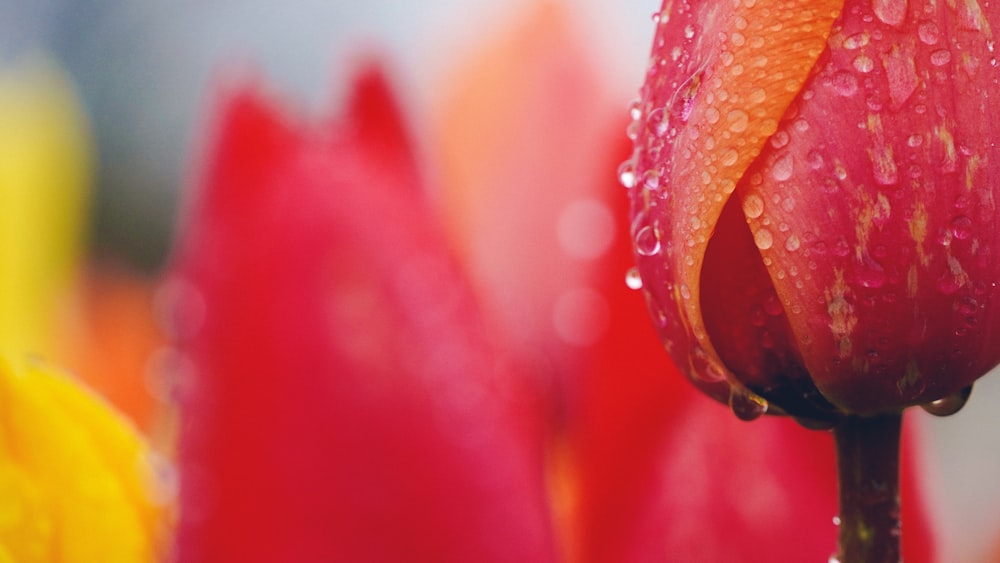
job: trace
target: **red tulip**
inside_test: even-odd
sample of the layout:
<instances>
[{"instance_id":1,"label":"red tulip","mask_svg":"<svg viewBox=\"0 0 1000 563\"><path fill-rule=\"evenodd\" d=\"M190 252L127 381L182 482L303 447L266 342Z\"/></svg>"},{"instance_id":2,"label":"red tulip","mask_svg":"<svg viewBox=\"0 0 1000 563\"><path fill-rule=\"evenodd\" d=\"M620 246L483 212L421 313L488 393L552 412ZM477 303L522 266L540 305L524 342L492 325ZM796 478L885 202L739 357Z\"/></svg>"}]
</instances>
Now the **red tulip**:
<instances>
[{"instance_id":1,"label":"red tulip","mask_svg":"<svg viewBox=\"0 0 1000 563\"><path fill-rule=\"evenodd\" d=\"M994 146L1000 136L992 117L1000 113L993 29L1000 29L1000 4L971 1L959 2L746 0L742 2L666 2L659 16L653 55L634 117L635 154L621 169L630 193L637 264L661 338L682 369L698 386L749 418L767 407L806 418L829 419L837 413L874 414L953 397L938 409L960 405L966 388L1000 361L1000 271L997 197L1000 165Z\"/></svg>"},{"instance_id":2,"label":"red tulip","mask_svg":"<svg viewBox=\"0 0 1000 563\"><path fill-rule=\"evenodd\" d=\"M492 345L469 290L429 210L398 113L377 72L360 79L346 120L326 125L304 125L274 107L252 86L226 95L167 287L177 296L175 336L194 371L181 381L183 420L179 455L182 511L177 547L181 561L552 561L555 554L545 500L532 394L510 362Z\"/></svg>"}]
</instances>

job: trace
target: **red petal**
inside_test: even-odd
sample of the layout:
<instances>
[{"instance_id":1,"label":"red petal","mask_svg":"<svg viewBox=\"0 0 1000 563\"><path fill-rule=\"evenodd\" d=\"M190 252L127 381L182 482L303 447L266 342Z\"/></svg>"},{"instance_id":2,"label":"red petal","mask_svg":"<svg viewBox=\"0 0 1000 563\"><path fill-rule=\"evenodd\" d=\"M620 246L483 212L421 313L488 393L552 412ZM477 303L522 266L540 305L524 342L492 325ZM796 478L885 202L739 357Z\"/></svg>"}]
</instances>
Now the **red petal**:
<instances>
[{"instance_id":1,"label":"red petal","mask_svg":"<svg viewBox=\"0 0 1000 563\"><path fill-rule=\"evenodd\" d=\"M183 482L178 548L181 561L551 561L554 552L540 469L540 449L530 390L489 343L471 295L417 189L398 189L398 175L382 173L387 166L404 171L409 163L384 161L409 152L393 141L387 154L368 140L394 138L399 124L389 121L357 138L347 127L330 134L294 125L253 91L242 90L226 99L195 202L179 247L171 279L187 298L178 303L178 337L195 370L184 383L180 460ZM408 182L419 183L411 169Z\"/></svg>"},{"instance_id":2,"label":"red petal","mask_svg":"<svg viewBox=\"0 0 1000 563\"><path fill-rule=\"evenodd\" d=\"M934 400L961 390L1000 361L1000 296L997 292L1000 269L995 250L1000 246L1000 213L995 202L1000 166L994 148L1000 132L991 117L1000 113L1000 98L993 95L1000 77L993 50L992 28L1000 26L1000 6L974 3L938 4L931 12L914 3L898 13L882 4L858 0L848 3L830 38L828 51L776 132L737 189L771 277L788 313L809 372L825 396L845 410L866 413Z\"/></svg>"}]
</instances>

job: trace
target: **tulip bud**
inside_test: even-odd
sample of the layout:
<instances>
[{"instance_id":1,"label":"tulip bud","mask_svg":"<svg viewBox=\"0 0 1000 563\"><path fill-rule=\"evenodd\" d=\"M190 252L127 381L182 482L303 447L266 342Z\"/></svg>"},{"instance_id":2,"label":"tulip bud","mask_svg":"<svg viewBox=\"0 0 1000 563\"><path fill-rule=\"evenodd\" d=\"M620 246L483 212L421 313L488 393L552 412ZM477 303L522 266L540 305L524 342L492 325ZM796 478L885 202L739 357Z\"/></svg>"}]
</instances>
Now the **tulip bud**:
<instances>
[{"instance_id":1,"label":"tulip bud","mask_svg":"<svg viewBox=\"0 0 1000 563\"><path fill-rule=\"evenodd\" d=\"M977 2L746 0L666 2L658 15L653 53L640 98L630 110L635 151L619 172L630 196L635 255L651 313L669 353L696 385L749 419L768 409L814 420L830 420L842 413L865 415L896 411L914 404L960 405L964 390L1000 361L1000 274L997 196L1000 161L995 145L1000 134L991 117L1000 114L999 76L992 29L1000 27L1000 5Z\"/></svg>"}]
</instances>

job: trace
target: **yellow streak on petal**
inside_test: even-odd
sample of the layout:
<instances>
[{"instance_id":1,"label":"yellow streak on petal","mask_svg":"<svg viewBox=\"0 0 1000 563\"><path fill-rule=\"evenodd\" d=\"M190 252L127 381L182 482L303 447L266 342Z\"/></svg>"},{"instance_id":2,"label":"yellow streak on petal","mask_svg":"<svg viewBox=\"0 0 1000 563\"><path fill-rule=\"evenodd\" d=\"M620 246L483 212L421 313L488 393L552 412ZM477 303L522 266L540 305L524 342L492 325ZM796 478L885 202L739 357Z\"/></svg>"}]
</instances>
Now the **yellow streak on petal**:
<instances>
[{"instance_id":1,"label":"yellow streak on petal","mask_svg":"<svg viewBox=\"0 0 1000 563\"><path fill-rule=\"evenodd\" d=\"M916 244L916 251L921 264L925 266L929 264L929 258L924 248L924 244L927 236L927 227L929 216L926 207L922 201L917 200L914 208L912 217L909 222L909 232Z\"/></svg>"},{"instance_id":2,"label":"yellow streak on petal","mask_svg":"<svg viewBox=\"0 0 1000 563\"><path fill-rule=\"evenodd\" d=\"M854 308L849 299L850 288L846 283L843 270L835 270L835 283L825 291L825 295L830 322L829 326L834 337L838 341L839 354L841 358L849 357L851 353L851 336L858 321Z\"/></svg>"}]
</instances>

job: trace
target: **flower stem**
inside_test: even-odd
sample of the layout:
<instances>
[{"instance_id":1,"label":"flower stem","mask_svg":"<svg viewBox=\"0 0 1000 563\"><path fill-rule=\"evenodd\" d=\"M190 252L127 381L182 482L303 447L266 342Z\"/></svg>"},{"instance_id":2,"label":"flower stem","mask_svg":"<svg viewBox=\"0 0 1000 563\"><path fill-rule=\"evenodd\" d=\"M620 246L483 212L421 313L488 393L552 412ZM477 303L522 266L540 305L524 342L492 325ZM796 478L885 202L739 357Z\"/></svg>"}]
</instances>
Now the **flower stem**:
<instances>
[{"instance_id":1,"label":"flower stem","mask_svg":"<svg viewBox=\"0 0 1000 563\"><path fill-rule=\"evenodd\" d=\"M838 562L843 563L896 563L900 562L899 457L899 449L902 414L897 413L870 417L849 416L841 419L834 428L838 463L840 516Z\"/></svg>"}]
</instances>

